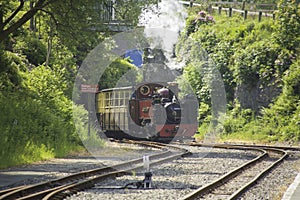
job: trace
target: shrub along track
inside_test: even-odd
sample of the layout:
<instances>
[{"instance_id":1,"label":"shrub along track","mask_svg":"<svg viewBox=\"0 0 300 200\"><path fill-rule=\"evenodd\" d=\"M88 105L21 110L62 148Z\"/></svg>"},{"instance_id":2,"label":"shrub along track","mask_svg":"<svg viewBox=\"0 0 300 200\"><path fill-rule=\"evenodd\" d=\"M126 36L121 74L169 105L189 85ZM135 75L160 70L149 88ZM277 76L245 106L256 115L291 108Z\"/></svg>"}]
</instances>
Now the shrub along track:
<instances>
[{"instance_id":1,"label":"shrub along track","mask_svg":"<svg viewBox=\"0 0 300 200\"><path fill-rule=\"evenodd\" d=\"M262 154L252 160L233 170L216 180L186 195L182 200L199 199L236 199L249 188L257 183L257 181L263 177L273 169L286 158L287 158L288 154L286 150L299 150L298 148L284 147L278 147L262 146L240 145L214 145L192 144L192 146L210 146L216 148L223 148L234 149L249 150L260 151Z\"/></svg>"},{"instance_id":2,"label":"shrub along track","mask_svg":"<svg viewBox=\"0 0 300 200\"><path fill-rule=\"evenodd\" d=\"M61 199L82 190L93 187L96 183L104 180L110 177L115 177L130 174L135 171L143 169L144 167L142 158L111 166L94 169L78 173L73 174L65 177L53 180L42 183L8 189L4 191L0 191L0 200L17 199L21 200L30 199ZM148 155L151 160L150 166L154 166L189 154L188 150L170 145L152 142L132 141L121 141L126 143L133 144L141 145L146 147L157 148L163 151L152 155Z\"/></svg>"}]
</instances>

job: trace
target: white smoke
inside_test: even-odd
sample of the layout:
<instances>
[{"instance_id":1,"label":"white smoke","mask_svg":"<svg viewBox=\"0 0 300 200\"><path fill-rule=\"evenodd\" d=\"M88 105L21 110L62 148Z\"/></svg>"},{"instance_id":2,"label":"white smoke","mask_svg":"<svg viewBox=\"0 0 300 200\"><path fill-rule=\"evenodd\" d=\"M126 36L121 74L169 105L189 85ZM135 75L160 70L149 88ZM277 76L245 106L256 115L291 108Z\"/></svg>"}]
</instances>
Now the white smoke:
<instances>
[{"instance_id":1,"label":"white smoke","mask_svg":"<svg viewBox=\"0 0 300 200\"><path fill-rule=\"evenodd\" d=\"M185 26L185 20L187 16L186 10L182 4L177 0L163 0L157 4L159 5L154 5L147 8L143 11L140 17L139 25L144 27L144 33L146 37L150 39L150 48L159 48L165 51L165 55L170 62L172 57L175 44L177 43L180 32Z\"/></svg>"},{"instance_id":2,"label":"white smoke","mask_svg":"<svg viewBox=\"0 0 300 200\"><path fill-rule=\"evenodd\" d=\"M139 24L146 27L144 28L158 28L167 29L176 32L178 32L184 28L185 24L185 19L187 16L187 14L186 10L182 4L177 0L162 0L162 1L157 4L158 5L153 5L143 10L142 14L141 14L139 22L141 23Z\"/></svg>"}]
</instances>

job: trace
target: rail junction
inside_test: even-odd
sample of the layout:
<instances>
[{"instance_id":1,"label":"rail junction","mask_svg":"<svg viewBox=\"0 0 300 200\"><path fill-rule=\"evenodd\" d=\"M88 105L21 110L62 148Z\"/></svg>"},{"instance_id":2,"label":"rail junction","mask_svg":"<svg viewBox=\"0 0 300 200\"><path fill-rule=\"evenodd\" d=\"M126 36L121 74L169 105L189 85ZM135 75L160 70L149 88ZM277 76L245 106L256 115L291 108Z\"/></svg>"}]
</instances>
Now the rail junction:
<instances>
[{"instance_id":1,"label":"rail junction","mask_svg":"<svg viewBox=\"0 0 300 200\"><path fill-rule=\"evenodd\" d=\"M159 153L149 155L150 165L151 167L155 166L159 168L161 164L190 155L190 153L185 147L190 146L200 148L209 148L241 150L246 151L255 152L256 157L241 165L201 187L193 187L180 199L236 199L253 186L261 179L273 170L288 157L289 152L300 151L298 147L279 147L265 146L243 145L217 144L203 144L195 143L183 144L177 143L170 145L154 142L132 141L127 140L125 141L117 141L119 142L142 146L142 147L160 149ZM139 171L143 171L144 167L143 158L140 158L114 165L85 171L38 184L26 185L0 191L0 199L63 199L66 197L89 188L93 188L97 183L105 181L109 177L113 178L132 174ZM140 185L136 185L136 189L142 189L146 186ZM147 190L156 189L148 186Z\"/></svg>"},{"instance_id":2,"label":"rail junction","mask_svg":"<svg viewBox=\"0 0 300 200\"><path fill-rule=\"evenodd\" d=\"M17 199L21 200L30 199L41 199L45 200L50 199L62 199L67 196L77 192L94 186L95 183L102 181L109 177L114 177L132 173L132 171L137 171L143 169L144 167L142 158L111 166L95 169L74 174L61 178L38 184L18 187L0 191L0 199L2 200ZM148 156L152 161L150 165L152 166L178 158L189 154L189 152L185 149L165 144L151 142L131 141L127 141L127 143L133 143L147 147L162 149L162 152Z\"/></svg>"}]
</instances>

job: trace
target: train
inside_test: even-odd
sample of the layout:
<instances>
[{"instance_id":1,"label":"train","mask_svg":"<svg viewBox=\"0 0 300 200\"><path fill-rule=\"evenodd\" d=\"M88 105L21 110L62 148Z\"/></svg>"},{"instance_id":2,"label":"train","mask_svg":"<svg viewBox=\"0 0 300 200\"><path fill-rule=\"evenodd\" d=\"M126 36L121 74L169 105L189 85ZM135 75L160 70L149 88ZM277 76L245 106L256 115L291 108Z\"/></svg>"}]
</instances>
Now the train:
<instances>
[{"instance_id":1,"label":"train","mask_svg":"<svg viewBox=\"0 0 300 200\"><path fill-rule=\"evenodd\" d=\"M149 82L135 85L135 86L112 88L100 90L96 95L96 115L102 133L104 133L108 138L123 139L131 139L148 140L169 142L169 141L187 138L192 138L198 127L197 114L198 100L192 95L185 95L185 97L181 99L178 98L178 84L175 82Z\"/></svg>"}]
</instances>

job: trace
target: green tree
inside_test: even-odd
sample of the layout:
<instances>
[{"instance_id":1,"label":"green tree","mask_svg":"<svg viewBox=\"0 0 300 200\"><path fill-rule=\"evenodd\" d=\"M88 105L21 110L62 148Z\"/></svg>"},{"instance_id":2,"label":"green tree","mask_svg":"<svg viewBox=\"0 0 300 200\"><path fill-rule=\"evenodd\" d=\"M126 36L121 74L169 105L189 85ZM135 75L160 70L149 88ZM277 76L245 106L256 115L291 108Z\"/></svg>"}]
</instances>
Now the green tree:
<instances>
[{"instance_id":1,"label":"green tree","mask_svg":"<svg viewBox=\"0 0 300 200\"><path fill-rule=\"evenodd\" d=\"M61 34L66 34L70 36L79 31L81 34L87 32L92 29L99 28L97 26L103 26L105 21L107 20L102 17L108 14L112 14L113 10L108 7L110 1L104 0L79 0L75 1L71 0L62 1L50 0L33 0L29 1L21 0L3 0L0 4L0 42L8 38L9 35L21 27L31 19L35 17L36 14L42 12L51 17L52 23L54 23L57 30L60 30ZM143 6L156 2L155 0L147 1L141 1L132 0L128 1L115 1L116 5L114 5L117 15L119 18L135 24ZM74 35L79 36L79 33Z\"/></svg>"},{"instance_id":2,"label":"green tree","mask_svg":"<svg viewBox=\"0 0 300 200\"><path fill-rule=\"evenodd\" d=\"M282 47L292 51L295 53L294 51L298 50L299 52L300 42L300 3L295 0L280 0L278 4L277 18L276 21L277 25L277 29L275 35L276 42L282 46Z\"/></svg>"},{"instance_id":3,"label":"green tree","mask_svg":"<svg viewBox=\"0 0 300 200\"><path fill-rule=\"evenodd\" d=\"M118 86L118 87L123 86L129 86L135 83L137 76L137 72L138 74L136 67L128 62L127 60L123 59L116 59L115 61L110 64L110 65L105 71L101 77L99 81L100 89L111 88Z\"/></svg>"},{"instance_id":4,"label":"green tree","mask_svg":"<svg viewBox=\"0 0 300 200\"><path fill-rule=\"evenodd\" d=\"M12 51L25 56L31 64L36 66L44 63L51 66L55 64L59 64L70 71L70 75L74 74L74 65L80 65L88 52L92 49L110 33L108 27L107 15L114 15L117 19L133 25L137 23L138 17L143 7L156 1L155 0L147 1L138 1L134 0L126 1L115 1L114 7L109 7L112 1L104 0L79 0L75 1L71 0L64 1L48 0L33 0L29 1L21 0L2 0L0 4L0 72L5 73L9 73L10 65L5 62L4 54L4 50Z\"/></svg>"}]
</instances>

